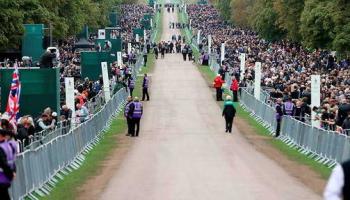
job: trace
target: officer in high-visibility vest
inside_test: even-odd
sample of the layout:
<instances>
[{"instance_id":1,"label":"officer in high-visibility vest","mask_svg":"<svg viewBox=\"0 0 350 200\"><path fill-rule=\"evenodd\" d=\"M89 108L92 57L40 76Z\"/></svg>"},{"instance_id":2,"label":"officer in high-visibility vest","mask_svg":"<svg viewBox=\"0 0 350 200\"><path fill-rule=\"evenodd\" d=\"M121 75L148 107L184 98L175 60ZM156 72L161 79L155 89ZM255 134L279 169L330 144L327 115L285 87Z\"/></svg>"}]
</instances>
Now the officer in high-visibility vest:
<instances>
[{"instance_id":1,"label":"officer in high-visibility vest","mask_svg":"<svg viewBox=\"0 0 350 200\"><path fill-rule=\"evenodd\" d=\"M127 99L127 102L124 108L124 115L126 119L128 128L128 132L127 132L126 136L131 136L132 134L132 117L133 116L129 115L130 106L132 103L132 98L130 95Z\"/></svg>"},{"instance_id":2,"label":"officer in high-visibility vest","mask_svg":"<svg viewBox=\"0 0 350 200\"><path fill-rule=\"evenodd\" d=\"M10 200L10 196L9 195L8 190L14 177L15 177L16 168L15 164L16 150L12 147L11 143L7 141L7 135L11 134L9 131L1 129L0 132L0 199L3 200Z\"/></svg>"},{"instance_id":3,"label":"officer in high-visibility vest","mask_svg":"<svg viewBox=\"0 0 350 200\"><path fill-rule=\"evenodd\" d=\"M329 179L328 183L324 192L324 199L327 200L350 200L350 159L342 164L337 165L333 170L333 171Z\"/></svg>"},{"instance_id":4,"label":"officer in high-visibility vest","mask_svg":"<svg viewBox=\"0 0 350 200\"><path fill-rule=\"evenodd\" d=\"M140 102L138 97L135 97L133 102L130 104L128 116L132 116L132 125L131 136L134 137L136 136L137 138L139 135L140 125L140 121L143 114L143 106L141 102Z\"/></svg>"}]
</instances>

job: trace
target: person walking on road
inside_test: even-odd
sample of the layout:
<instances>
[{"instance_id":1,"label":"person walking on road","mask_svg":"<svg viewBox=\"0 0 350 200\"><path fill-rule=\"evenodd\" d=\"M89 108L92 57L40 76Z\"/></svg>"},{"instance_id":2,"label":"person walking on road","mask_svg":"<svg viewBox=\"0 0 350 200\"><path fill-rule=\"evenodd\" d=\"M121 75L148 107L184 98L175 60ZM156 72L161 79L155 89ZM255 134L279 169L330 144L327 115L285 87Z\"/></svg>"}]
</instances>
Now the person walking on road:
<instances>
[{"instance_id":1,"label":"person walking on road","mask_svg":"<svg viewBox=\"0 0 350 200\"><path fill-rule=\"evenodd\" d=\"M9 195L8 190L11 185L11 183L15 176L16 171L15 160L16 155L16 151L6 139L7 139L7 135L12 134L7 130L1 129L0 132L0 185L0 199L5 200L9 200L11 199Z\"/></svg>"},{"instance_id":2,"label":"person walking on road","mask_svg":"<svg viewBox=\"0 0 350 200\"><path fill-rule=\"evenodd\" d=\"M146 66L147 62L147 50L145 47L143 53L144 62L144 66Z\"/></svg>"},{"instance_id":3,"label":"person walking on road","mask_svg":"<svg viewBox=\"0 0 350 200\"><path fill-rule=\"evenodd\" d=\"M186 61L187 57L187 45L185 45L182 50L181 52L183 56L183 60Z\"/></svg>"},{"instance_id":4,"label":"person walking on road","mask_svg":"<svg viewBox=\"0 0 350 200\"><path fill-rule=\"evenodd\" d=\"M128 83L129 93L132 98L133 95L133 91L135 87L135 81L133 77L131 77L128 79Z\"/></svg>"},{"instance_id":5,"label":"person walking on road","mask_svg":"<svg viewBox=\"0 0 350 200\"><path fill-rule=\"evenodd\" d=\"M283 111L282 106L283 108L282 101L281 99L277 99L276 106L275 104L276 118L277 124L275 137L279 137L280 134L281 122L283 115Z\"/></svg>"},{"instance_id":6,"label":"person walking on road","mask_svg":"<svg viewBox=\"0 0 350 200\"><path fill-rule=\"evenodd\" d=\"M340 199L346 200L350 200L350 160L347 161L341 164L338 164L333 170L326 187L324 193L324 200L342 200Z\"/></svg>"},{"instance_id":7,"label":"person walking on road","mask_svg":"<svg viewBox=\"0 0 350 200\"><path fill-rule=\"evenodd\" d=\"M235 110L234 104L232 100L231 96L227 96L225 101L223 110L222 115L225 119L226 125L226 132L232 133L232 126L234 118L236 113L236 108Z\"/></svg>"},{"instance_id":8,"label":"person walking on road","mask_svg":"<svg viewBox=\"0 0 350 200\"><path fill-rule=\"evenodd\" d=\"M159 53L157 45L156 47L155 45L154 50L155 59L158 59L158 55Z\"/></svg>"},{"instance_id":9,"label":"person walking on road","mask_svg":"<svg viewBox=\"0 0 350 200\"><path fill-rule=\"evenodd\" d=\"M237 80L235 76L233 76L232 79L232 81L230 89L232 91L233 95L233 102L238 102L238 95L239 85Z\"/></svg>"},{"instance_id":10,"label":"person walking on road","mask_svg":"<svg viewBox=\"0 0 350 200\"><path fill-rule=\"evenodd\" d=\"M223 84L225 83L224 80L222 80L221 76L218 74L214 80L213 85L216 90L216 99L217 101L221 101L223 100L222 97L222 91L223 93L222 88Z\"/></svg>"},{"instance_id":11,"label":"person walking on road","mask_svg":"<svg viewBox=\"0 0 350 200\"><path fill-rule=\"evenodd\" d=\"M130 95L127 99L127 102L124 109L124 115L126 119L127 123L128 131L126 135L127 136L131 136L133 134L132 131L133 130L132 125L133 125L132 120L132 115L129 114L130 108L130 106L133 102L133 100L131 96Z\"/></svg>"},{"instance_id":12,"label":"person walking on road","mask_svg":"<svg viewBox=\"0 0 350 200\"><path fill-rule=\"evenodd\" d=\"M149 83L149 79L147 74L144 74L143 82L142 87L143 90L142 101L145 101L146 96L147 97L147 101L151 100L150 99L148 91Z\"/></svg>"},{"instance_id":13,"label":"person walking on road","mask_svg":"<svg viewBox=\"0 0 350 200\"><path fill-rule=\"evenodd\" d=\"M138 137L139 135L140 126L140 122L143 112L143 106L141 102L140 103L138 97L135 97L133 102L131 103L129 108L129 112L128 116L131 116L132 121L131 132L131 137Z\"/></svg>"}]
</instances>

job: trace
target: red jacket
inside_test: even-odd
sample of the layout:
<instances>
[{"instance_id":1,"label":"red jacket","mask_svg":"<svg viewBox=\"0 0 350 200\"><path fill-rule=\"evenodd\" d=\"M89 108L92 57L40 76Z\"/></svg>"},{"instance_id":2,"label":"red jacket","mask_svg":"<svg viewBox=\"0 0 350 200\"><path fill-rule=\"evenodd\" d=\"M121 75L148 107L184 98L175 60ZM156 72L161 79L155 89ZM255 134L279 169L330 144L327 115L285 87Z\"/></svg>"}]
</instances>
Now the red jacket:
<instances>
[{"instance_id":1,"label":"red jacket","mask_svg":"<svg viewBox=\"0 0 350 200\"><path fill-rule=\"evenodd\" d=\"M233 79L230 89L233 91L238 91L239 87L238 81L236 79L234 81Z\"/></svg>"},{"instance_id":2,"label":"red jacket","mask_svg":"<svg viewBox=\"0 0 350 200\"><path fill-rule=\"evenodd\" d=\"M215 88L221 88L224 82L225 83L224 79L223 81L221 77L221 76L219 76L215 78L213 84Z\"/></svg>"}]
</instances>

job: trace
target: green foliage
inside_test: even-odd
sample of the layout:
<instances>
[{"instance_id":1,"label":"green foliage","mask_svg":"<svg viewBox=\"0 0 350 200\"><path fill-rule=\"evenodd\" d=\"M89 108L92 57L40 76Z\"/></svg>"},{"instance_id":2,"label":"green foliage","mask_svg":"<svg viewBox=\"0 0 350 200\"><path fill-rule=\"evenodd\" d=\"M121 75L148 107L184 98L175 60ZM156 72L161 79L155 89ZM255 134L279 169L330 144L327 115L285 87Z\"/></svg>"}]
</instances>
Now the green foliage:
<instances>
[{"instance_id":1,"label":"green foliage","mask_svg":"<svg viewBox=\"0 0 350 200\"><path fill-rule=\"evenodd\" d=\"M249 27L250 23L250 19L252 12L253 6L256 0L232 0L230 5L231 9L232 16L231 17L232 22L237 26L242 27Z\"/></svg>"},{"instance_id":2,"label":"green foliage","mask_svg":"<svg viewBox=\"0 0 350 200\"><path fill-rule=\"evenodd\" d=\"M301 37L299 32L300 22L300 17L304 7L304 0L275 0L273 6L278 15L277 23L278 23L279 28L280 28L286 32L286 35L289 40L296 41L300 41Z\"/></svg>"},{"instance_id":3,"label":"green foliage","mask_svg":"<svg viewBox=\"0 0 350 200\"><path fill-rule=\"evenodd\" d=\"M231 16L231 9L230 4L231 0L217 0L216 5L218 9L220 12L220 13L224 20L230 20Z\"/></svg>"},{"instance_id":4,"label":"green foliage","mask_svg":"<svg viewBox=\"0 0 350 200\"><path fill-rule=\"evenodd\" d=\"M277 22L278 16L276 12L273 8L273 0L257 0L255 4L254 5L251 20L251 24L254 29L264 38L269 41L273 41L282 39L285 36L284 31L279 28L276 22Z\"/></svg>"},{"instance_id":5,"label":"green foliage","mask_svg":"<svg viewBox=\"0 0 350 200\"><path fill-rule=\"evenodd\" d=\"M332 5L331 7L332 2L323 0L307 0L305 3L305 7L303 12L301 16L301 23L300 32L302 36L303 42L306 46L313 48L319 48L317 47L326 48L331 48L331 43L334 36L334 27L335 25L333 20Z\"/></svg>"},{"instance_id":6,"label":"green foliage","mask_svg":"<svg viewBox=\"0 0 350 200\"><path fill-rule=\"evenodd\" d=\"M19 11L21 0L0 0L0 10L1 8L0 15L0 48L6 47L11 48L12 48L16 47L18 43L13 42L20 40L21 36L23 32L22 20L23 18L23 13Z\"/></svg>"},{"instance_id":7,"label":"green foliage","mask_svg":"<svg viewBox=\"0 0 350 200\"><path fill-rule=\"evenodd\" d=\"M261 36L269 41L273 41L283 39L287 39L293 42L298 42L309 48L322 48L331 50L335 50L340 54L345 54L349 55L350 50L350 1L344 0L254 0L230 0L230 4L227 0L216 0L215 3L225 20L230 19L233 24L239 27L247 28L251 28L258 32Z\"/></svg>"},{"instance_id":8,"label":"green foliage","mask_svg":"<svg viewBox=\"0 0 350 200\"><path fill-rule=\"evenodd\" d=\"M20 43L23 32L23 23L34 24L32 23L43 24L47 27L52 23L54 39L60 39L80 33L85 25L87 25L92 28L98 28L108 25L108 14L118 5L122 3L135 2L135 0L0 0L0 48L3 49L17 47Z\"/></svg>"}]
</instances>

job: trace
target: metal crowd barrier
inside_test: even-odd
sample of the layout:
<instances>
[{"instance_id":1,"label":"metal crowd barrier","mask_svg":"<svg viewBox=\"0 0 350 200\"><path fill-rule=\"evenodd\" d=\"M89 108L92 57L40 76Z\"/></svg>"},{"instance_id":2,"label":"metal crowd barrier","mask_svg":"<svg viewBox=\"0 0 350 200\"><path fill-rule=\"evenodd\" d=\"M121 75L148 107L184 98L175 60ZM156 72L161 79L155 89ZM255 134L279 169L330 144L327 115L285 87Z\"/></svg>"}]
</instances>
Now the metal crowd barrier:
<instances>
[{"instance_id":1,"label":"metal crowd barrier","mask_svg":"<svg viewBox=\"0 0 350 200\"><path fill-rule=\"evenodd\" d=\"M37 199L36 194L40 196L48 195L57 182L70 172L80 167L85 159L84 155L92 149L100 140L103 134L111 124L113 117L123 110L128 93L123 87L112 96L111 100L105 102L103 95L96 97L95 102L90 110L93 114L90 119L72 128L68 126L63 126L56 129L48 134L41 134L42 137L29 148L17 156L16 164L17 170L16 177L10 189L11 197L15 200L27 198L32 199ZM133 76L136 79L137 74L143 65L143 57L139 55L137 61L134 67ZM152 43L156 37L152 35Z\"/></svg>"},{"instance_id":2,"label":"metal crowd barrier","mask_svg":"<svg viewBox=\"0 0 350 200\"><path fill-rule=\"evenodd\" d=\"M309 124L299 121L291 117L283 117L281 126L280 139L290 147L298 149L299 152L312 158L321 163L331 167L340 162L350 159L350 137L345 134L340 134L334 131L328 131L317 127L313 127ZM253 87L248 87L246 88L241 88L241 92L240 101L242 108L251 113L250 116L256 119L258 123L259 123L269 130L271 136L275 133L277 125L275 108L272 106L275 104L270 102L270 96L268 92L264 91L260 92L260 100L256 99L253 95ZM215 56L211 55L210 68L216 73L218 69L218 63L214 60ZM227 75L225 80L227 89L229 89L231 82L231 76ZM347 129L344 133L348 133Z\"/></svg>"},{"instance_id":3,"label":"metal crowd barrier","mask_svg":"<svg viewBox=\"0 0 350 200\"><path fill-rule=\"evenodd\" d=\"M90 119L74 128L64 135L59 135L49 139L51 140L33 149L29 149L18 155L16 163L17 167L17 176L11 188L12 199L22 199L26 196L32 197L33 191L41 196L49 193L54 185L66 174L74 169L76 169L80 166L84 159L83 153L91 150L92 146L100 140L100 133L106 129L111 122L113 116L122 110L126 98L128 94L124 90L120 90L104 105L102 109L95 114Z\"/></svg>"}]
</instances>

